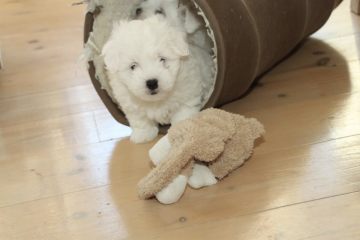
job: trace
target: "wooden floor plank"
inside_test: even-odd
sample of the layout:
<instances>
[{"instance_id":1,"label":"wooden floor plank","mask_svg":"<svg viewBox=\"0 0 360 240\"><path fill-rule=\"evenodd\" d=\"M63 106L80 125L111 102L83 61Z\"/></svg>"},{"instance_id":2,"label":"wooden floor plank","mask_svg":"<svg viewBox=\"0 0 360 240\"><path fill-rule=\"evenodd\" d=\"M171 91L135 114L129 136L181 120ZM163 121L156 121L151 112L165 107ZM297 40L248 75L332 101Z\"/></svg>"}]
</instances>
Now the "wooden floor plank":
<instances>
[{"instance_id":1,"label":"wooden floor plank","mask_svg":"<svg viewBox=\"0 0 360 240\"><path fill-rule=\"evenodd\" d=\"M97 135L95 120L92 112L81 113L62 117L43 120L5 127L1 127L0 138L0 144L1 148L0 155L0 161L10 161L15 158L25 157L28 155L32 156L42 152L48 152L99 142L98 133Z\"/></svg>"},{"instance_id":2,"label":"wooden floor plank","mask_svg":"<svg viewBox=\"0 0 360 240\"><path fill-rule=\"evenodd\" d=\"M80 56L80 53L83 45L82 42L82 28L64 30L59 34L55 32L49 33L50 32L32 33L25 36L6 38L2 36L2 48L6 49L3 55L4 66L6 62L5 72L17 70L17 71L22 70L22 67L28 65L29 63L36 62L39 64L44 63L49 59L67 56L71 56L75 59L71 62L75 63L77 59L76 55ZM42 67L41 65L37 67Z\"/></svg>"},{"instance_id":3,"label":"wooden floor plank","mask_svg":"<svg viewBox=\"0 0 360 240\"><path fill-rule=\"evenodd\" d=\"M360 216L360 192L352 194L315 201L259 213L226 219L221 219L221 226L218 221L211 222L186 228L180 228L174 231L168 231L163 233L136 239L230 239L295 239L306 239L314 235L328 234L332 229L346 232L347 228L355 227L359 228L360 224L359 220ZM344 239L342 234L340 239Z\"/></svg>"},{"instance_id":4,"label":"wooden floor plank","mask_svg":"<svg viewBox=\"0 0 360 240\"><path fill-rule=\"evenodd\" d=\"M80 51L82 47L81 39L83 34L81 28L76 30L64 31L60 35L55 32L51 33L34 33L30 34L25 37L15 37L2 39L2 48L6 50L3 55L4 70L0 74L0 90L1 98L6 98L55 90L72 86L76 86L89 83L89 78L86 70L82 63L76 63L77 59L80 55Z\"/></svg>"},{"instance_id":5,"label":"wooden floor plank","mask_svg":"<svg viewBox=\"0 0 360 240\"><path fill-rule=\"evenodd\" d=\"M246 164L221 182L212 187L199 190L188 189L182 199L175 205L163 206L155 200L141 201L136 194L136 184L149 170L150 165L147 152L153 143L146 144L139 148L127 139L116 142L109 142L63 151L59 151L42 156L16 160L13 164L8 163L0 173L2 183L11 182L0 187L0 191L9 193L0 202L0 207L12 203L17 205L2 208L10 213L12 209L36 209L39 205L52 206L59 202L65 202L71 205L73 213L90 211L93 217L97 214L90 209L83 210L84 205L70 202L82 202L86 199L93 199L92 204L98 205L97 201L111 202L113 211L118 208L123 219L122 224L126 225L129 236L135 237L203 223L277 208L359 191L360 187L360 171L359 152L360 136L356 136L314 145L265 154L256 154ZM81 225L94 228L91 224L94 218L85 216ZM51 219L47 211L41 211L34 218ZM102 215L102 221L107 222L118 214ZM55 225L56 221L47 225L51 230L64 227ZM100 223L98 230L102 237L107 236ZM65 205L56 210L63 217ZM70 219L63 219L63 225L72 224ZM6 174L12 166L16 166L17 171L12 170L12 174ZM19 205L11 199L18 199L26 203ZM18 191L24 184L29 191ZM86 188L91 190L71 194ZM185 223L178 220L183 217L187 219ZM15 233L26 231L20 227ZM136 228L137 224L143 225L141 229ZM28 230L32 234L36 236L36 232ZM69 235L59 235L65 239ZM0 209L0 216L8 216L3 214ZM75 234L70 230L66 234ZM126 228L120 224L119 228ZM189 207L191 204L197 208ZM68 198L72 199L69 203Z\"/></svg>"},{"instance_id":6,"label":"wooden floor plank","mask_svg":"<svg viewBox=\"0 0 360 240\"><path fill-rule=\"evenodd\" d=\"M358 224L356 224L356 225L348 227L342 228L336 228L332 230L325 233L314 236L303 238L299 240L336 240L340 239L347 240L360 239L360 225Z\"/></svg>"},{"instance_id":7,"label":"wooden floor plank","mask_svg":"<svg viewBox=\"0 0 360 240\"><path fill-rule=\"evenodd\" d=\"M0 97L4 98L55 90L89 83L88 75L82 63L76 64L76 61L80 54L83 44L83 28L84 10L85 6L69 7L69 3L61 1L54 1L50 2L41 0L31 1L11 0L1 2L0 16L1 14L0 23L4 70L0 74ZM46 20L39 22L40 18ZM44 9L39 12L38 9Z\"/></svg>"},{"instance_id":8,"label":"wooden floor plank","mask_svg":"<svg viewBox=\"0 0 360 240\"><path fill-rule=\"evenodd\" d=\"M254 84L247 95L236 101L236 106L242 113L297 104L314 100L319 100L330 97L335 96L358 92L360 89L360 73L358 69L360 62L356 60L351 62L337 64L336 67L316 67L302 68L286 72L264 76L260 81Z\"/></svg>"},{"instance_id":9,"label":"wooden floor plank","mask_svg":"<svg viewBox=\"0 0 360 240\"><path fill-rule=\"evenodd\" d=\"M70 7L70 4L74 1L68 1L58 0L54 1L38 0L33 0L29 1L25 0L0 0L1 7L0 12L1 17L0 20L0 26L2 38L4 37L21 36L25 36L30 33L52 32L59 35L61 30L75 28L79 29L82 28L84 19L85 5L82 6Z\"/></svg>"},{"instance_id":10,"label":"wooden floor plank","mask_svg":"<svg viewBox=\"0 0 360 240\"><path fill-rule=\"evenodd\" d=\"M36 94L68 88L76 86L85 85L89 84L89 76L83 65L75 63L76 56L72 56L68 57L63 57L51 59L46 59L41 63L33 63L31 67L28 66L31 64L25 65L30 68L19 71L17 69L9 70L10 66L0 73L0 100L7 98L21 97L25 95Z\"/></svg>"},{"instance_id":11,"label":"wooden floor plank","mask_svg":"<svg viewBox=\"0 0 360 240\"><path fill-rule=\"evenodd\" d=\"M232 112L241 114L247 117L254 117L264 124L266 131L263 139L258 141L257 151L263 153L301 146L329 140L339 138L360 134L360 125L358 124L360 117L360 105L358 100L360 97L360 93L348 94L326 97L321 97L315 100L302 102L294 104L290 104L288 99L294 96L281 97L271 96L273 101L258 101L260 108L264 107L270 103L274 106L279 106L272 108L266 108L262 110L251 112L244 112L241 106L249 103L244 100L240 100L223 106L223 109ZM107 126L107 131L111 133L111 138L120 138L124 136L122 132L116 130L119 128L117 125ZM338 83L328 88L336 91L346 88L345 84ZM304 99L300 93L298 96L302 99ZM325 87L319 91L326 91ZM108 119L112 117L108 115L106 116ZM314 89L308 91L316 91L318 90ZM334 86L341 86L335 89ZM307 92L307 87L303 92ZM261 92L259 92L259 97L261 97ZM253 105L256 106L256 100ZM284 88L288 90L291 88Z\"/></svg>"},{"instance_id":12,"label":"wooden floor plank","mask_svg":"<svg viewBox=\"0 0 360 240\"><path fill-rule=\"evenodd\" d=\"M243 113L239 108L236 101L223 107L224 110L246 115L246 117L252 117L257 119L266 126L266 132L262 143L257 149L258 152L266 152L306 145L338 138L354 135L360 133L360 127L359 123L360 115L360 106L359 102L360 92L352 94L348 94L325 98L317 100L280 107L271 108L253 112Z\"/></svg>"},{"instance_id":13,"label":"wooden floor plank","mask_svg":"<svg viewBox=\"0 0 360 240\"><path fill-rule=\"evenodd\" d=\"M86 85L78 86L61 90L32 95L27 95L14 98L9 98L0 100L0 106L2 113L0 116L0 125L4 127L32 122L47 119L69 115L77 113L85 112L104 108L104 106L91 83Z\"/></svg>"},{"instance_id":14,"label":"wooden floor plank","mask_svg":"<svg viewBox=\"0 0 360 240\"><path fill-rule=\"evenodd\" d=\"M94 111L94 115L96 120L100 141L105 141L122 138L128 137L131 135L132 131L130 127L120 124L118 124L114 118L111 115L107 109L100 109L102 110L98 110Z\"/></svg>"},{"instance_id":15,"label":"wooden floor plank","mask_svg":"<svg viewBox=\"0 0 360 240\"><path fill-rule=\"evenodd\" d=\"M88 144L83 146L75 146L62 150L48 152L44 151L40 154L17 155L13 153L12 157L1 161L0 176L0 181L7 184L1 184L0 188L2 192L8 192L0 197L0 208L6 206L67 194L78 191L109 185L111 182L109 178L109 167L113 154L114 150L117 146L117 141L106 141L108 142ZM134 190L138 177L147 172L149 166L148 162L147 151L154 142L146 144L140 149L128 141L123 141L121 147L117 147L117 153L121 156L119 160L113 163L117 169L117 174L116 181L120 181L127 178L135 176L135 181L130 187ZM132 154L123 155L122 153L129 150ZM133 197L136 194L129 194ZM26 186L25 190L22 189Z\"/></svg>"},{"instance_id":16,"label":"wooden floor plank","mask_svg":"<svg viewBox=\"0 0 360 240\"><path fill-rule=\"evenodd\" d=\"M286 60L281 62L274 68L269 71L266 76L279 73L288 72L296 70L310 70L316 68L326 68L337 67L337 65L344 65L344 63L359 60L360 56L358 49L360 42L360 33L356 34L322 41L312 37L305 39L295 50L295 52L290 53ZM359 21L358 25L360 25Z\"/></svg>"},{"instance_id":17,"label":"wooden floor plank","mask_svg":"<svg viewBox=\"0 0 360 240\"><path fill-rule=\"evenodd\" d=\"M86 239L90 240L107 239L126 239L130 234L126 226L122 224L124 220L116 206L108 195L109 189L106 187L90 190L87 195L81 192L26 204L17 205L12 207L0 209L0 238L8 240L24 240L67 239ZM38 222L33 220L38 218ZM13 209L17 209L15 213Z\"/></svg>"}]
</instances>

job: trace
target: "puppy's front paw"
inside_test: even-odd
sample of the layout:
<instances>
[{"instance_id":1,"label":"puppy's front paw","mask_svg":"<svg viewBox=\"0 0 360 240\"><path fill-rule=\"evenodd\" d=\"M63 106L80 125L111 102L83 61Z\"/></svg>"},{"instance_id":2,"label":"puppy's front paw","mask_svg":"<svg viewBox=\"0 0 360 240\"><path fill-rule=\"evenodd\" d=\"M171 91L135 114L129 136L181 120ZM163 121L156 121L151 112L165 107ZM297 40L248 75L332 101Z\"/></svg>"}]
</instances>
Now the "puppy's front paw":
<instances>
[{"instance_id":1,"label":"puppy's front paw","mask_svg":"<svg viewBox=\"0 0 360 240\"><path fill-rule=\"evenodd\" d=\"M157 137L158 133L158 127L151 127L149 128L144 129L134 128L132 129L132 133L130 138L132 142L137 143L142 143L150 141Z\"/></svg>"}]
</instances>

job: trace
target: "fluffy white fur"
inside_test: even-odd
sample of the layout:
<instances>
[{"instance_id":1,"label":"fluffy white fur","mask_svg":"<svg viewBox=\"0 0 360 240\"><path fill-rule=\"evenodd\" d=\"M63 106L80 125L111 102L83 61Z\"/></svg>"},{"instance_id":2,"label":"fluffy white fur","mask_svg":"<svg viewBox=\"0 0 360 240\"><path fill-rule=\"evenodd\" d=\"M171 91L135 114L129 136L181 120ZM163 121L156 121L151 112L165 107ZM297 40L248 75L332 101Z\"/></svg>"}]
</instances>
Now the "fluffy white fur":
<instances>
[{"instance_id":1,"label":"fluffy white fur","mask_svg":"<svg viewBox=\"0 0 360 240\"><path fill-rule=\"evenodd\" d=\"M135 9L134 15L135 19L139 19L142 20L150 17L156 15L161 15L165 17L171 24L175 26L181 27L188 33L187 39L190 44L196 45L211 53L212 52L213 42L208 35L204 20L201 16L197 14L197 10L194 4L191 0L143 0Z\"/></svg>"},{"instance_id":2,"label":"fluffy white fur","mask_svg":"<svg viewBox=\"0 0 360 240\"><path fill-rule=\"evenodd\" d=\"M102 52L110 83L115 99L120 103L133 131L130 139L136 143L146 142L155 138L158 133L158 124L172 124L191 117L200 111L202 99L211 86L213 61L210 54L202 49L192 45L187 45L185 32L164 20L160 15L143 20L121 21L115 24L109 41L105 45ZM152 91L148 88L146 82L155 78L158 82L158 88Z\"/></svg>"}]
</instances>

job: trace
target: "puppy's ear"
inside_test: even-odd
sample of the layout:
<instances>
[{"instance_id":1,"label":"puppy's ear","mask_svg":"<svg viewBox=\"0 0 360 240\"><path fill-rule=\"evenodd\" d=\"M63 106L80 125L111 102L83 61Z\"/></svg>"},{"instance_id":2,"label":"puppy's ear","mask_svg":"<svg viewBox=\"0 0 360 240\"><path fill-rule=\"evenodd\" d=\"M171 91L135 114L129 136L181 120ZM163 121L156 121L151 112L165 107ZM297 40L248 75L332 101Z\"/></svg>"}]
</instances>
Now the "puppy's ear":
<instances>
[{"instance_id":1,"label":"puppy's ear","mask_svg":"<svg viewBox=\"0 0 360 240\"><path fill-rule=\"evenodd\" d=\"M119 53L115 50L117 49L116 42L116 34L113 33L117 32L121 27L121 25L126 21L121 21L117 22L114 22L113 26L112 35L109 39L104 46L102 50L102 55L104 59L104 62L108 71L112 72L116 71L118 67L120 62L120 58Z\"/></svg>"},{"instance_id":2,"label":"puppy's ear","mask_svg":"<svg viewBox=\"0 0 360 240\"><path fill-rule=\"evenodd\" d=\"M104 46L102 51L102 55L104 59L104 62L108 71L111 72L116 72L117 68L119 65L119 60L120 62L119 56L120 55L116 53L113 39L110 39Z\"/></svg>"},{"instance_id":3,"label":"puppy's ear","mask_svg":"<svg viewBox=\"0 0 360 240\"><path fill-rule=\"evenodd\" d=\"M195 15L197 11L196 8L188 5L188 6L185 7L181 9L181 16L183 19L184 23L184 27L187 33L190 34L194 33L195 31L201 27L202 20L200 15Z\"/></svg>"},{"instance_id":4,"label":"puppy's ear","mask_svg":"<svg viewBox=\"0 0 360 240\"><path fill-rule=\"evenodd\" d=\"M186 39L187 34L184 32L180 30L176 30L178 31L174 31L172 35L174 39L173 40L174 45L172 47L175 53L181 57L185 57L189 55L189 47L187 42Z\"/></svg>"}]
</instances>

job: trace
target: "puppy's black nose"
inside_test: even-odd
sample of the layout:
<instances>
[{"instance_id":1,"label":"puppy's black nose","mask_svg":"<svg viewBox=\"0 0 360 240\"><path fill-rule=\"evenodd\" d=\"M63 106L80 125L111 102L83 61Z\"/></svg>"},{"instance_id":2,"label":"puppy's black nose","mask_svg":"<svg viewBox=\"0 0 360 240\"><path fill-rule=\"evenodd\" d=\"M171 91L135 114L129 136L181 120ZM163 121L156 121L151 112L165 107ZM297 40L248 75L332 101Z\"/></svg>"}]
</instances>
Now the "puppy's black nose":
<instances>
[{"instance_id":1,"label":"puppy's black nose","mask_svg":"<svg viewBox=\"0 0 360 240\"><path fill-rule=\"evenodd\" d=\"M158 87L158 80L156 79L151 79L146 81L146 86L147 84L148 89L153 90L157 89Z\"/></svg>"}]
</instances>

